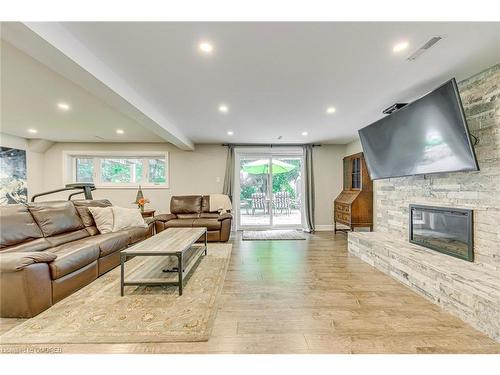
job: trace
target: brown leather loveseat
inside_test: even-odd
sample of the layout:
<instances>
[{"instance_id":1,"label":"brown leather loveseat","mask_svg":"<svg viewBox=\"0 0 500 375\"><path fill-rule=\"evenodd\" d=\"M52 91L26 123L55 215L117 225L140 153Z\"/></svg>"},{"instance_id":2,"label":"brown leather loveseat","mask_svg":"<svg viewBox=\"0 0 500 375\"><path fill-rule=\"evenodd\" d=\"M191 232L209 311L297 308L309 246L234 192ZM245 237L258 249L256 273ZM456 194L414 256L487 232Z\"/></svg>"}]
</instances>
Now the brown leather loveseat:
<instances>
[{"instance_id":1,"label":"brown leather loveseat","mask_svg":"<svg viewBox=\"0 0 500 375\"><path fill-rule=\"evenodd\" d=\"M208 195L194 195L192 196L172 196L170 204L170 214L162 214L155 217L156 232L158 233L168 228L179 227L206 227L208 232L208 241L213 242L225 242L229 240L231 230L232 216L230 213L222 213L210 210L210 199Z\"/></svg>"},{"instance_id":2,"label":"brown leather loveseat","mask_svg":"<svg viewBox=\"0 0 500 375\"><path fill-rule=\"evenodd\" d=\"M94 206L104 207L112 204L106 200L83 201L58 201L11 205L0 207L0 307L1 317L32 317L94 280L101 275L117 266L120 262L120 251L130 245L149 237L152 232L152 221L147 228L135 227L112 233L100 234L87 207Z\"/></svg>"}]
</instances>

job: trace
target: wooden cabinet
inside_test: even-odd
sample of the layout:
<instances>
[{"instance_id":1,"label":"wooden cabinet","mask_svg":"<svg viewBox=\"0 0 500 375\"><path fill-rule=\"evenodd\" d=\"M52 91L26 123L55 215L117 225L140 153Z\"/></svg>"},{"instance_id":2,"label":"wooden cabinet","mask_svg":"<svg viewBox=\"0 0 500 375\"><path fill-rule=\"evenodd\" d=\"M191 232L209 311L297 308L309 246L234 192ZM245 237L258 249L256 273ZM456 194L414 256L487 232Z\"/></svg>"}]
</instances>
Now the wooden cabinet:
<instances>
[{"instance_id":1,"label":"wooden cabinet","mask_svg":"<svg viewBox=\"0 0 500 375\"><path fill-rule=\"evenodd\" d=\"M334 201L334 230L344 230L337 228L337 223L343 224L352 230L356 227L369 227L371 231L373 228L373 185L368 173L367 167L362 152L348 156L343 159L343 190Z\"/></svg>"}]
</instances>

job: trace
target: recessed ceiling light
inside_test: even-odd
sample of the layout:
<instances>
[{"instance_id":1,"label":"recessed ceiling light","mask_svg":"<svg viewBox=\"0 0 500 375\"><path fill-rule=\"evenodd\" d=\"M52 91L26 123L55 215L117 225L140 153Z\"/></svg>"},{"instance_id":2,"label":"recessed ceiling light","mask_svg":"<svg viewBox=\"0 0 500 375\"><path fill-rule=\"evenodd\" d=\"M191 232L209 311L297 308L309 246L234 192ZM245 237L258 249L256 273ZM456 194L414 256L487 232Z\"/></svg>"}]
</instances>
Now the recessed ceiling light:
<instances>
[{"instance_id":1,"label":"recessed ceiling light","mask_svg":"<svg viewBox=\"0 0 500 375\"><path fill-rule=\"evenodd\" d=\"M227 135L231 136L235 133L233 131L227 131Z\"/></svg>"},{"instance_id":2,"label":"recessed ceiling light","mask_svg":"<svg viewBox=\"0 0 500 375\"><path fill-rule=\"evenodd\" d=\"M393 52L397 53L407 49L409 45L410 44L406 41L402 41L404 42L397 43L393 48Z\"/></svg>"},{"instance_id":3,"label":"recessed ceiling light","mask_svg":"<svg viewBox=\"0 0 500 375\"><path fill-rule=\"evenodd\" d=\"M208 42L203 42L199 43L199 50L204 53L206 54L210 54L212 53L214 48L212 44Z\"/></svg>"},{"instance_id":4,"label":"recessed ceiling light","mask_svg":"<svg viewBox=\"0 0 500 375\"><path fill-rule=\"evenodd\" d=\"M227 105L221 104L218 108L219 112L223 113L227 113L229 109Z\"/></svg>"},{"instance_id":5,"label":"recessed ceiling light","mask_svg":"<svg viewBox=\"0 0 500 375\"><path fill-rule=\"evenodd\" d=\"M120 134L124 134L124 130L122 129L116 129L116 133L122 135Z\"/></svg>"},{"instance_id":6,"label":"recessed ceiling light","mask_svg":"<svg viewBox=\"0 0 500 375\"><path fill-rule=\"evenodd\" d=\"M326 111L327 114L332 114L336 112L336 108L334 107L328 107Z\"/></svg>"},{"instance_id":7,"label":"recessed ceiling light","mask_svg":"<svg viewBox=\"0 0 500 375\"><path fill-rule=\"evenodd\" d=\"M307 133L309 132L305 131L301 133L303 137L304 136L307 136L309 134Z\"/></svg>"},{"instance_id":8,"label":"recessed ceiling light","mask_svg":"<svg viewBox=\"0 0 500 375\"><path fill-rule=\"evenodd\" d=\"M65 111L69 110L70 108L69 104L61 102L57 104L58 108Z\"/></svg>"},{"instance_id":9,"label":"recessed ceiling light","mask_svg":"<svg viewBox=\"0 0 500 375\"><path fill-rule=\"evenodd\" d=\"M38 131L35 129L28 129L28 132L32 134L36 134Z\"/></svg>"}]
</instances>

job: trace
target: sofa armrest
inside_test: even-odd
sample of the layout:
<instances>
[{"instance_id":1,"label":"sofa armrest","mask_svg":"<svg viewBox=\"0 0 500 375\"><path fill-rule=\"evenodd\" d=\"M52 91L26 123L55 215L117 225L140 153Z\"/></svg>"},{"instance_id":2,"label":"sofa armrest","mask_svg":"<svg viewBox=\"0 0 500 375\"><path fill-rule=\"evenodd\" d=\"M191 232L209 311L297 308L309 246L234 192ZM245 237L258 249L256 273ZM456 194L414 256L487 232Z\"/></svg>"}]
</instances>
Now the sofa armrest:
<instances>
[{"instance_id":1,"label":"sofa armrest","mask_svg":"<svg viewBox=\"0 0 500 375\"><path fill-rule=\"evenodd\" d=\"M160 221L165 222L176 218L176 216L177 215L169 213L171 214L163 214L157 215L154 217L155 221Z\"/></svg>"},{"instance_id":2,"label":"sofa armrest","mask_svg":"<svg viewBox=\"0 0 500 375\"><path fill-rule=\"evenodd\" d=\"M30 318L49 308L52 304L52 287L49 266L47 263L33 263L16 272L0 272L0 317L5 318Z\"/></svg>"},{"instance_id":3,"label":"sofa armrest","mask_svg":"<svg viewBox=\"0 0 500 375\"><path fill-rule=\"evenodd\" d=\"M221 214L218 218L218 221L222 221L227 219L231 219L233 218L232 214L226 212L226 213Z\"/></svg>"},{"instance_id":4,"label":"sofa armrest","mask_svg":"<svg viewBox=\"0 0 500 375\"><path fill-rule=\"evenodd\" d=\"M146 225L150 226L150 225L154 224L155 220L156 222L156 217L146 217L148 218L144 218L144 223L145 221Z\"/></svg>"},{"instance_id":5,"label":"sofa armrest","mask_svg":"<svg viewBox=\"0 0 500 375\"><path fill-rule=\"evenodd\" d=\"M53 261L57 258L57 255L49 252L43 251L37 252L18 252L6 253L0 254L0 272L17 272L22 270L30 265L37 263L49 263Z\"/></svg>"}]
</instances>

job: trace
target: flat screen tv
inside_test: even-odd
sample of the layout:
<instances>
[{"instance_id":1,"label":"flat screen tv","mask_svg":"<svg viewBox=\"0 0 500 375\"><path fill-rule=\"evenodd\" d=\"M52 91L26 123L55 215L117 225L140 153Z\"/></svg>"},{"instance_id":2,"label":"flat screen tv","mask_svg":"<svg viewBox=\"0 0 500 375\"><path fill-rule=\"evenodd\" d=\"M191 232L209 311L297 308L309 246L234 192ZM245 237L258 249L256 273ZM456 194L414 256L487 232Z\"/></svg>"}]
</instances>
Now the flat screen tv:
<instances>
[{"instance_id":1,"label":"flat screen tv","mask_svg":"<svg viewBox=\"0 0 500 375\"><path fill-rule=\"evenodd\" d=\"M428 94L364 128L358 131L371 179L378 179L443 172L479 170L455 79L452 79Z\"/></svg>"}]
</instances>

